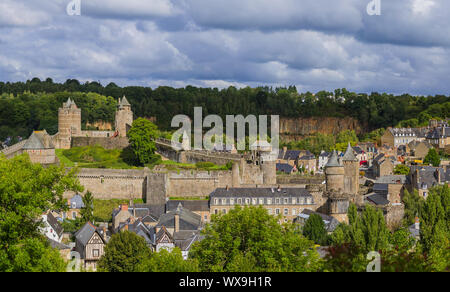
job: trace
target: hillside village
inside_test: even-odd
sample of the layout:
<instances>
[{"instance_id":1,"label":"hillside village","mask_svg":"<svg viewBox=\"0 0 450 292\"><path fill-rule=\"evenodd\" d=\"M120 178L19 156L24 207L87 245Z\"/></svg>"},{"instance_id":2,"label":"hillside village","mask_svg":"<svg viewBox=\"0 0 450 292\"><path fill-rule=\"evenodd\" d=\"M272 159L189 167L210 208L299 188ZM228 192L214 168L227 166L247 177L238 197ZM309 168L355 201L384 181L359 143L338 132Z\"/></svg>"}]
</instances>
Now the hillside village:
<instances>
[{"instance_id":1,"label":"hillside village","mask_svg":"<svg viewBox=\"0 0 450 292\"><path fill-rule=\"evenodd\" d=\"M361 142L352 146L349 142L345 151L322 152L317 156L307 150L293 150L283 147L273 161L265 159L273 149L258 140L246 153L238 153L235 149L210 151L173 150L168 140L160 139L156 141L157 151L165 160L180 164L211 163L219 165L231 164L229 169L213 171L205 170L172 170L163 164L151 169L147 167L136 169L79 168L77 176L85 192L66 192L67 210L48 210L41 215L45 226L41 231L65 258L73 251L77 251L81 256L84 270L95 270L112 235L128 230L142 237L153 251L180 249L184 259L188 259L190 250L194 243L204 239L202 231L214 215L226 214L236 206L263 206L270 215L279 216L279 223L295 222L301 228L312 214L320 215L330 235L340 223L348 223L348 208L353 203L360 211L369 205L381 210L388 227L393 230L402 224L405 211L403 200L405 192L418 192L425 200L431 188L450 183L450 161L441 160L439 165L432 166L424 162L431 148L450 152L450 128L447 121L431 120L429 126L422 128L388 128L381 138L381 145L371 142ZM34 131L29 138L6 147L1 151L8 159L27 152L32 163L46 165L61 164L58 149L99 146L105 149L123 149L129 146L127 134L133 123L133 113L130 104L125 96L118 101L114 131L81 130L81 110L70 97L58 111L58 134L50 135L45 131ZM67 231L63 229L64 222L82 217L82 209L86 208L83 198L87 192L91 193L95 200L122 200L110 210L109 220L103 221L87 222L77 230ZM415 238L419 236L420 223L416 217L416 222L408 228L411 236ZM398 174L398 165L405 165L409 171Z\"/></svg>"}]
</instances>

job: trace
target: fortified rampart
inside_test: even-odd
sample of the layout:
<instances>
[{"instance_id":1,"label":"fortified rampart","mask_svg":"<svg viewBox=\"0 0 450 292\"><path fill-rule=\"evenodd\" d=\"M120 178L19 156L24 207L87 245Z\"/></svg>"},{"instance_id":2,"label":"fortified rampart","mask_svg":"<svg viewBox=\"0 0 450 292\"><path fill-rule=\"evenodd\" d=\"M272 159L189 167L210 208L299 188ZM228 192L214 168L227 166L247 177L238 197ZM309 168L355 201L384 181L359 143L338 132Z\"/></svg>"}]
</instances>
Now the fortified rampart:
<instances>
[{"instance_id":1,"label":"fortified rampart","mask_svg":"<svg viewBox=\"0 0 450 292\"><path fill-rule=\"evenodd\" d=\"M128 139L125 137L72 137L72 140L71 147L76 147L93 146L98 145L104 148L109 150L116 149L122 149L126 148L129 144Z\"/></svg>"}]
</instances>

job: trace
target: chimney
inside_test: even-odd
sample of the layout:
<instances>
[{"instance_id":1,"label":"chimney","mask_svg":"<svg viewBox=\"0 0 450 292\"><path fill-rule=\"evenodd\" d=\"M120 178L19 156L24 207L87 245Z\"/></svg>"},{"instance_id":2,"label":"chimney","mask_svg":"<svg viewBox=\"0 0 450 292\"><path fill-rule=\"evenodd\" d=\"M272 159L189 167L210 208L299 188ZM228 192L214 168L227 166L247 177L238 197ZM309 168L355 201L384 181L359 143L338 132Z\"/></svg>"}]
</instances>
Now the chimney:
<instances>
[{"instance_id":1,"label":"chimney","mask_svg":"<svg viewBox=\"0 0 450 292\"><path fill-rule=\"evenodd\" d=\"M105 241L106 239L106 235L107 233L106 232L107 230L105 226L103 228L103 237Z\"/></svg>"},{"instance_id":2,"label":"chimney","mask_svg":"<svg viewBox=\"0 0 450 292\"><path fill-rule=\"evenodd\" d=\"M128 231L128 225L127 223L124 227L124 230Z\"/></svg>"},{"instance_id":3,"label":"chimney","mask_svg":"<svg viewBox=\"0 0 450 292\"><path fill-rule=\"evenodd\" d=\"M179 216L178 212L176 212L174 218L175 219L174 226L174 232L179 232Z\"/></svg>"},{"instance_id":4,"label":"chimney","mask_svg":"<svg viewBox=\"0 0 450 292\"><path fill-rule=\"evenodd\" d=\"M121 211L128 211L128 205L124 204L123 203L120 207Z\"/></svg>"},{"instance_id":5,"label":"chimney","mask_svg":"<svg viewBox=\"0 0 450 292\"><path fill-rule=\"evenodd\" d=\"M287 151L287 147L285 145L283 148L283 153L286 153Z\"/></svg>"},{"instance_id":6,"label":"chimney","mask_svg":"<svg viewBox=\"0 0 450 292\"><path fill-rule=\"evenodd\" d=\"M281 186L279 184L277 190L279 192L281 192Z\"/></svg>"},{"instance_id":7,"label":"chimney","mask_svg":"<svg viewBox=\"0 0 450 292\"><path fill-rule=\"evenodd\" d=\"M415 217L415 229L418 230L420 229L420 221L418 217Z\"/></svg>"},{"instance_id":8,"label":"chimney","mask_svg":"<svg viewBox=\"0 0 450 292\"><path fill-rule=\"evenodd\" d=\"M226 185L226 191L230 190L229 189L229 187L230 186Z\"/></svg>"}]
</instances>

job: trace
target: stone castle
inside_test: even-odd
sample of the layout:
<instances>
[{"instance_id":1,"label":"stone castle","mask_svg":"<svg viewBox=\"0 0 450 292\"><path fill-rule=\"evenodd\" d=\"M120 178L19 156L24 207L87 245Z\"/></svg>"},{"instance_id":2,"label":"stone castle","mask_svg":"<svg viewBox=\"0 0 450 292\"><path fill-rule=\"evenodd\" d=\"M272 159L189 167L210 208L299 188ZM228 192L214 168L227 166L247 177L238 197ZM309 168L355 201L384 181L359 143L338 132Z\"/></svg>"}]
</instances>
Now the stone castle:
<instances>
[{"instance_id":1,"label":"stone castle","mask_svg":"<svg viewBox=\"0 0 450 292\"><path fill-rule=\"evenodd\" d=\"M114 137L125 138L127 133L133 122L133 114L130 103L128 101L125 96L121 99L119 98L118 107L115 116L115 131L83 131L81 128L81 109L69 98L67 102L63 103L63 107L58 109L58 133L53 136L53 142L56 148L61 149L70 149L73 145L74 138L99 138L95 142L99 143L101 138L116 138Z\"/></svg>"}]
</instances>

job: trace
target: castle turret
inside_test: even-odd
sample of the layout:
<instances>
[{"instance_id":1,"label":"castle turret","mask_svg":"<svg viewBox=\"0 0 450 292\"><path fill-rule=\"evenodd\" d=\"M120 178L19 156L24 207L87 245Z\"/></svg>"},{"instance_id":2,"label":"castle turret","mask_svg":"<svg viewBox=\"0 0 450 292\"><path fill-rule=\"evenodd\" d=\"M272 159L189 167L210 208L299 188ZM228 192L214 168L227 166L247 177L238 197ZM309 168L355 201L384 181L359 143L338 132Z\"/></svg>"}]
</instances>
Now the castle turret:
<instances>
[{"instance_id":1,"label":"castle turret","mask_svg":"<svg viewBox=\"0 0 450 292\"><path fill-rule=\"evenodd\" d=\"M326 190L330 192L331 191L343 191L344 189L344 166L339 163L336 151L333 151L333 153L325 167L326 185Z\"/></svg>"},{"instance_id":2,"label":"castle turret","mask_svg":"<svg viewBox=\"0 0 450 292\"><path fill-rule=\"evenodd\" d=\"M349 142L347 149L342 159L343 164L344 168L344 189L343 189L346 194L356 195L359 190L359 162L354 153L353 149Z\"/></svg>"},{"instance_id":3,"label":"castle turret","mask_svg":"<svg viewBox=\"0 0 450 292\"><path fill-rule=\"evenodd\" d=\"M126 137L128 130L130 129L133 122L133 112L132 112L130 103L128 101L125 96L121 99L119 98L118 108L117 109L115 119L115 129L118 133L119 138L120 137Z\"/></svg>"},{"instance_id":4,"label":"castle turret","mask_svg":"<svg viewBox=\"0 0 450 292\"><path fill-rule=\"evenodd\" d=\"M74 101L68 98L67 102L63 103L63 107L58 109L58 135L57 148L68 149L71 147L71 136L81 136L81 109L78 108Z\"/></svg>"}]
</instances>

